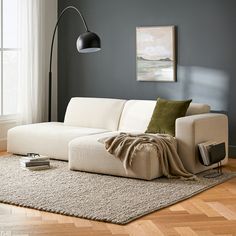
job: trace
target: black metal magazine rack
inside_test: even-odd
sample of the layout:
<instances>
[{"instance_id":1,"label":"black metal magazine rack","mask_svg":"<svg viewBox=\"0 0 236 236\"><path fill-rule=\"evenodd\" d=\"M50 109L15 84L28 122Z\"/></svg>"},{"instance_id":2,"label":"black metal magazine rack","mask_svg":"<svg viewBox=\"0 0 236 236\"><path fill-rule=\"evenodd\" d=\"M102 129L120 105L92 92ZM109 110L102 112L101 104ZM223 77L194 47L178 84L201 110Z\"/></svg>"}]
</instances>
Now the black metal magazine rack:
<instances>
[{"instance_id":1,"label":"black metal magazine rack","mask_svg":"<svg viewBox=\"0 0 236 236\"><path fill-rule=\"evenodd\" d=\"M218 164L217 171L210 173L204 175L205 178L215 178L223 174L222 169L221 161L225 158L226 154L226 152L225 143L223 142L221 143L210 146L208 150L209 159L209 163L208 165L204 164L202 157L200 153L199 151L199 153L200 161L202 165L206 166L210 166L217 163Z\"/></svg>"}]
</instances>

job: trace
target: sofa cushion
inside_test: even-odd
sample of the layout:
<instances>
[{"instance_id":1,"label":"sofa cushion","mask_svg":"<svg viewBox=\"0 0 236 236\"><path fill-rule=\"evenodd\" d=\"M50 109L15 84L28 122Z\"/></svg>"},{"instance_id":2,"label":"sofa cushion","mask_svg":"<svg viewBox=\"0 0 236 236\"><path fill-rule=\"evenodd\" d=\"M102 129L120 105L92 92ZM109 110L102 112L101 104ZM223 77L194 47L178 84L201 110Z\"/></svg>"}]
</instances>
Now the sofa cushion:
<instances>
[{"instance_id":1,"label":"sofa cushion","mask_svg":"<svg viewBox=\"0 0 236 236\"><path fill-rule=\"evenodd\" d=\"M125 103L125 104L121 117L119 126L119 130L122 131L134 131L145 132L150 121L154 108L156 104L156 101L152 100L130 100ZM187 111L186 115L190 115L207 113L210 111L210 107L207 105L203 104L191 103Z\"/></svg>"},{"instance_id":2,"label":"sofa cushion","mask_svg":"<svg viewBox=\"0 0 236 236\"><path fill-rule=\"evenodd\" d=\"M128 177L137 178L141 179L150 180L162 176L162 173L156 153L156 148L152 145L147 152L145 149L138 152L132 163L132 168L126 171L123 164L121 160L112 155L105 149L105 145L97 140L99 140L119 133L117 132L110 132L108 133L99 134L88 136L82 137L72 140L69 144L69 167L71 170L75 170L91 172L105 174Z\"/></svg>"},{"instance_id":3,"label":"sofa cushion","mask_svg":"<svg viewBox=\"0 0 236 236\"><path fill-rule=\"evenodd\" d=\"M209 113L210 111L210 106L206 104L195 103L191 103L186 113L186 116L201 114Z\"/></svg>"},{"instance_id":4,"label":"sofa cushion","mask_svg":"<svg viewBox=\"0 0 236 236\"><path fill-rule=\"evenodd\" d=\"M173 136L175 136L175 123L176 119L185 116L187 110L192 100L181 101L169 100L158 98L157 101L156 105L153 112L151 119L147 128L146 133L162 133L169 134Z\"/></svg>"},{"instance_id":5,"label":"sofa cushion","mask_svg":"<svg viewBox=\"0 0 236 236\"><path fill-rule=\"evenodd\" d=\"M43 155L47 155L52 158L64 160L68 160L68 143L72 140L78 137L100 133L107 132L107 130L101 129L90 128L80 127L75 127L67 126L62 123L56 122L52 122L48 123L42 123L27 125L20 126L13 128L8 131L8 152L19 154L26 154L29 152L34 152L39 153Z\"/></svg>"},{"instance_id":6,"label":"sofa cushion","mask_svg":"<svg viewBox=\"0 0 236 236\"><path fill-rule=\"evenodd\" d=\"M119 123L120 117L126 100L115 99L99 98L89 98L75 97L77 98L72 98L68 105L65 116L64 124L70 126L88 127L93 128L97 128L104 129L112 131L117 130Z\"/></svg>"}]
</instances>

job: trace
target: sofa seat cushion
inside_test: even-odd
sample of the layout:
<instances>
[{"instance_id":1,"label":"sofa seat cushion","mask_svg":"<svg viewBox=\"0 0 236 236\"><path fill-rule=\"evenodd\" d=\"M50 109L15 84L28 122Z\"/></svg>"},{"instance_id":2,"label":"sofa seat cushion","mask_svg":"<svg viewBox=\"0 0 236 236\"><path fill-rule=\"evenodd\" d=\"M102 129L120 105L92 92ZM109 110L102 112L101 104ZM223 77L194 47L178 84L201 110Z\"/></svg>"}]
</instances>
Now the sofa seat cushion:
<instances>
[{"instance_id":1,"label":"sofa seat cushion","mask_svg":"<svg viewBox=\"0 0 236 236\"><path fill-rule=\"evenodd\" d=\"M101 129L92 128L80 127L67 126L62 123L58 122L51 122L49 123L41 123L28 125L18 126L9 130L8 135L8 152L19 154L25 154L31 152L39 153L43 155L47 155L52 158L63 160L68 160L68 143L73 139L82 136L95 134L100 133L107 132L107 130Z\"/></svg>"},{"instance_id":2,"label":"sofa seat cushion","mask_svg":"<svg viewBox=\"0 0 236 236\"><path fill-rule=\"evenodd\" d=\"M135 158L132 163L132 168L126 171L121 160L112 155L106 151L104 144L98 141L99 140L109 136L117 134L119 132L108 132L110 133L98 134L84 137L80 137L73 140L69 143L69 168L72 170L84 171L89 172L105 174L119 176L137 178L141 179L150 180L162 176L158 159L156 156L156 152L154 147L149 149L148 151L140 151Z\"/></svg>"}]
</instances>

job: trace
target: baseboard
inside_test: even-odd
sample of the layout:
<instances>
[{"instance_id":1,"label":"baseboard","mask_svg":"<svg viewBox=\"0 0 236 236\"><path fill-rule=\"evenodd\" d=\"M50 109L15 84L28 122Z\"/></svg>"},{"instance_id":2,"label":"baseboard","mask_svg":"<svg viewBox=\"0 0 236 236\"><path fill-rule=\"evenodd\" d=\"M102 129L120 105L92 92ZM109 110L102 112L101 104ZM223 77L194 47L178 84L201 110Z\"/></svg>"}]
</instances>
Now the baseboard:
<instances>
[{"instance_id":1,"label":"baseboard","mask_svg":"<svg viewBox=\"0 0 236 236\"><path fill-rule=\"evenodd\" d=\"M229 148L229 157L232 158L236 158L236 146L232 145L230 145Z\"/></svg>"},{"instance_id":2,"label":"baseboard","mask_svg":"<svg viewBox=\"0 0 236 236\"><path fill-rule=\"evenodd\" d=\"M7 139L5 138L6 139L2 138L4 139L0 139L0 151L6 151L7 147Z\"/></svg>"}]
</instances>

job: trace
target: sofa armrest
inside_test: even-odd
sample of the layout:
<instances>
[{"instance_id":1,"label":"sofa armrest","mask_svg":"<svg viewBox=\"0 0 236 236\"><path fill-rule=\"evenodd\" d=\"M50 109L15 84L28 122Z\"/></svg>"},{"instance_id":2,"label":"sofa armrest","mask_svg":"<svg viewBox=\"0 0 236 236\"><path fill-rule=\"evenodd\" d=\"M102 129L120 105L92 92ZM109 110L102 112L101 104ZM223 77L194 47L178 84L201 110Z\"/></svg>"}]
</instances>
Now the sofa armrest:
<instances>
[{"instance_id":1,"label":"sofa armrest","mask_svg":"<svg viewBox=\"0 0 236 236\"><path fill-rule=\"evenodd\" d=\"M228 119L226 115L213 113L209 113L205 114L202 114L183 117L176 120L176 126L175 131L178 147L178 153L186 169L192 173L196 173L201 172L215 166L207 167L201 165L199 161L198 144L204 142L212 140L218 142L225 142L226 146L226 156L222 163L222 164L226 164L228 160Z\"/></svg>"}]
</instances>

